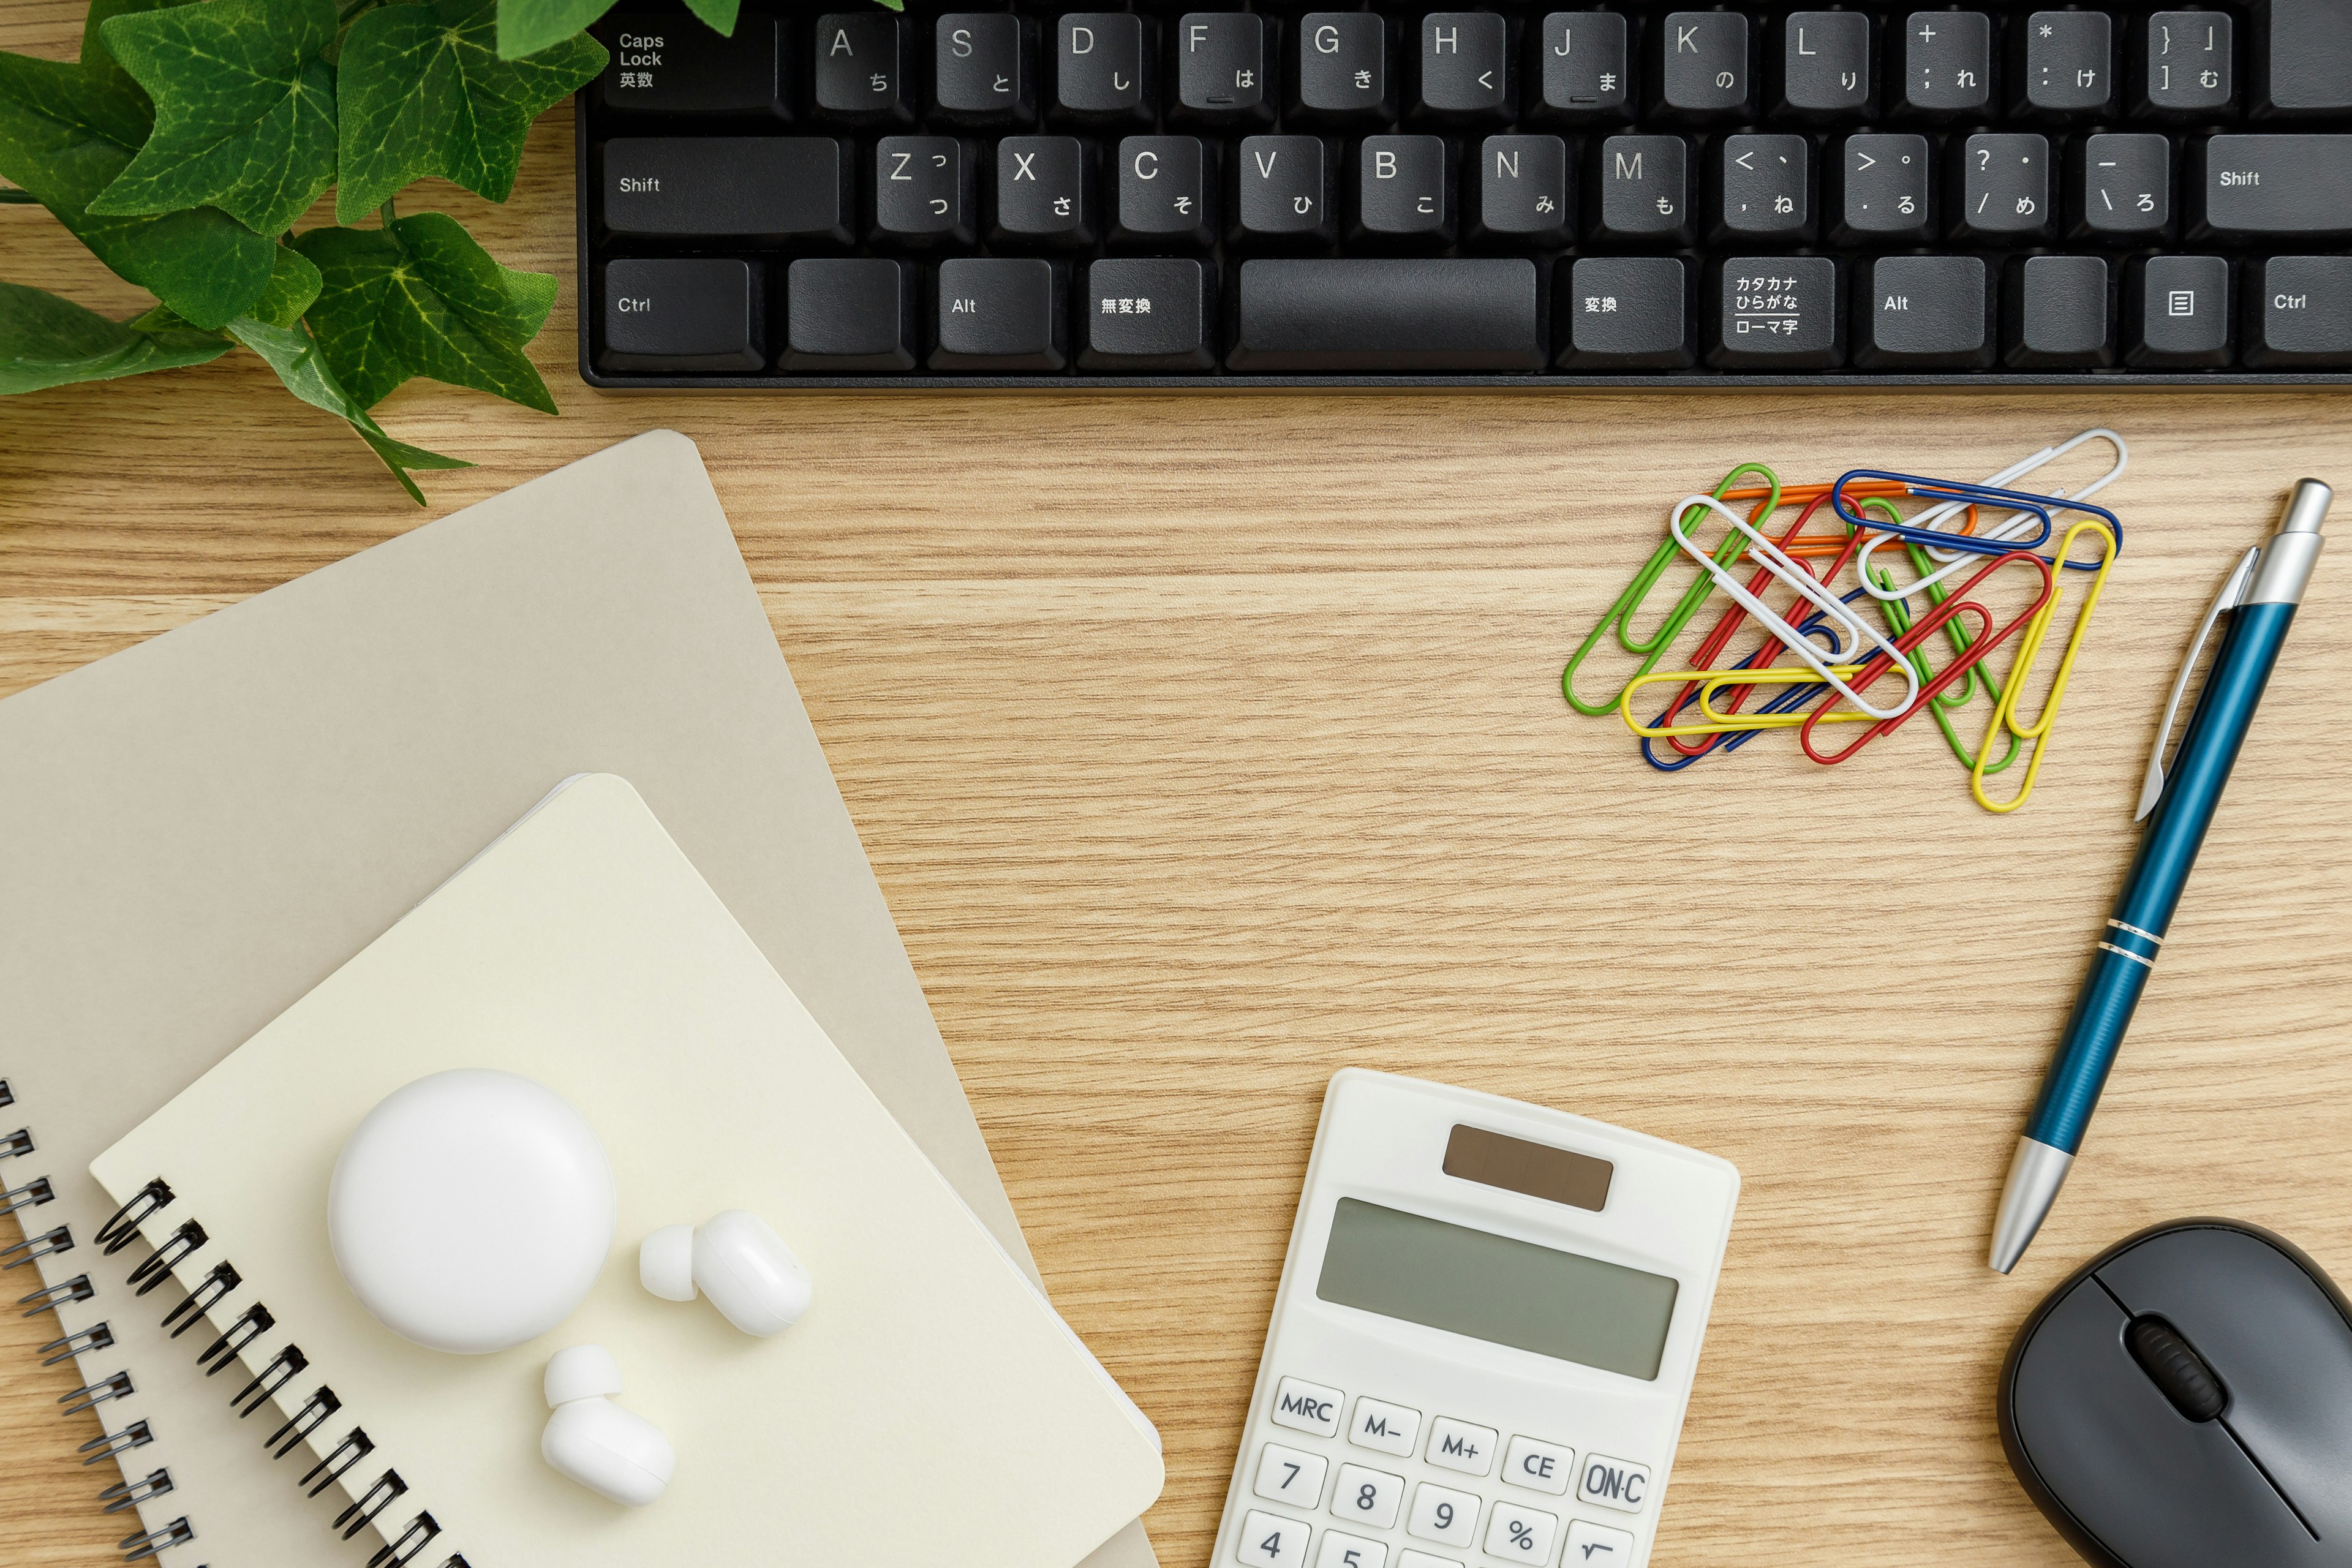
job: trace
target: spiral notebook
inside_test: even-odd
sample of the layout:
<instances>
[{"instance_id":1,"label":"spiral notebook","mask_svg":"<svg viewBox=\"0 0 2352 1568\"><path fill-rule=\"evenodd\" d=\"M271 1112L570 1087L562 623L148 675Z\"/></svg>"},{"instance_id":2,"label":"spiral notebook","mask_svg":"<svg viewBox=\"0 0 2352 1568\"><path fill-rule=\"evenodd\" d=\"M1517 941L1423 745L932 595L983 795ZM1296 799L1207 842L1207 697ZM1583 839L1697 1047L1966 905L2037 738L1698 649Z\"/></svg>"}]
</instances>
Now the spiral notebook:
<instances>
[{"instance_id":1,"label":"spiral notebook","mask_svg":"<svg viewBox=\"0 0 2352 1568\"><path fill-rule=\"evenodd\" d=\"M337 1521L352 1535L383 1520L394 1557L461 1555L470 1568L715 1563L744 1554L747 1526L779 1561L879 1568L1071 1568L1155 1500L1163 1476L1150 1429L858 1077L625 781L599 773L561 789L369 947L92 1163L92 1173L156 1249L142 1269L176 1273L222 1331L199 1356L262 1367L234 1401L274 1404L278 1443L309 1445L312 1486L339 1481L352 1500ZM342 1282L328 1242L325 1199L337 1154L366 1112L402 1084L458 1067L505 1069L545 1084L582 1110L613 1159L621 1200L618 1241L593 1290L564 1324L523 1346L482 1355L453 1355L415 1346L376 1322ZM814 1302L791 1329L768 1340L744 1336L707 1307L658 1300L636 1281L634 1246L656 1227L739 1206L762 1215L784 1236L815 1279ZM678 1455L668 1493L640 1510L611 1504L557 1475L539 1456L541 1372L556 1349L593 1342L614 1352L628 1383L620 1401L666 1431Z\"/></svg>"},{"instance_id":2,"label":"spiral notebook","mask_svg":"<svg viewBox=\"0 0 2352 1568\"><path fill-rule=\"evenodd\" d=\"M270 1422L238 1418L228 1399L258 1368L239 1363L207 1377L194 1360L223 1325L161 1324L184 1290L168 1280L140 1300L124 1282L147 1248L102 1256L91 1235L113 1208L86 1163L373 940L567 773L602 767L628 776L867 1083L1012 1255L1030 1268L1022 1236L693 442L667 431L626 441L379 546L0 701L0 1201L17 1211L30 1240L7 1256L5 1299L54 1306L82 1389L67 1414L94 1405L103 1432L84 1448L91 1491L120 1513L125 1553L201 1568L359 1568L381 1542L331 1534L340 1490L310 1500L260 1442ZM1087 1568L1151 1568L1139 1522L1097 1551Z\"/></svg>"}]
</instances>

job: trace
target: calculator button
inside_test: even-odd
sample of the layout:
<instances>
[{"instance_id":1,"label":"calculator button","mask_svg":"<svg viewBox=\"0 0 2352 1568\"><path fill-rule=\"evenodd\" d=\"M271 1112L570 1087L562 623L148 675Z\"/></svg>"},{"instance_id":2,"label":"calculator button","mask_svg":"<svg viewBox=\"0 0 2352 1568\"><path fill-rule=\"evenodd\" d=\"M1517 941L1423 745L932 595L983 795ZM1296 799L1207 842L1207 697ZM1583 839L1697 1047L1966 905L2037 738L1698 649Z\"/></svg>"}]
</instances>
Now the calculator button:
<instances>
[{"instance_id":1,"label":"calculator button","mask_svg":"<svg viewBox=\"0 0 2352 1568\"><path fill-rule=\"evenodd\" d=\"M1330 1501L1329 1511L1338 1516L1384 1530L1394 1523L1402 1498L1403 1478L1356 1465L1341 1465Z\"/></svg>"},{"instance_id":2,"label":"calculator button","mask_svg":"<svg viewBox=\"0 0 2352 1568\"><path fill-rule=\"evenodd\" d=\"M1570 1523L1563 1560L1564 1568L1622 1568L1633 1560L1636 1538L1629 1532L1599 1525L1585 1520L1572 1520Z\"/></svg>"},{"instance_id":3,"label":"calculator button","mask_svg":"<svg viewBox=\"0 0 2352 1568\"><path fill-rule=\"evenodd\" d=\"M1363 1396L1357 1397L1348 1439L1353 1445L1408 1458L1413 1451L1421 1423L1421 1412Z\"/></svg>"},{"instance_id":4,"label":"calculator button","mask_svg":"<svg viewBox=\"0 0 2352 1568\"><path fill-rule=\"evenodd\" d=\"M1509 1484L1554 1495L1565 1494L1575 1473L1573 1450L1522 1436L1515 1436L1508 1446L1501 1479Z\"/></svg>"},{"instance_id":5,"label":"calculator button","mask_svg":"<svg viewBox=\"0 0 2352 1568\"><path fill-rule=\"evenodd\" d=\"M1235 1553L1237 1560L1250 1568L1305 1568L1311 1529L1305 1523L1254 1510L1245 1515Z\"/></svg>"},{"instance_id":6,"label":"calculator button","mask_svg":"<svg viewBox=\"0 0 2352 1568\"><path fill-rule=\"evenodd\" d=\"M1316 1560L1316 1568L1383 1568L1388 1550L1385 1544L1347 1534L1335 1530L1325 1532L1321 1549Z\"/></svg>"},{"instance_id":7,"label":"calculator button","mask_svg":"<svg viewBox=\"0 0 2352 1568\"><path fill-rule=\"evenodd\" d=\"M1498 1501L1491 1511L1483 1548L1488 1555L1514 1562L1539 1564L1548 1561L1559 1521L1555 1515Z\"/></svg>"},{"instance_id":8,"label":"calculator button","mask_svg":"<svg viewBox=\"0 0 2352 1568\"><path fill-rule=\"evenodd\" d=\"M1480 1500L1477 1496L1424 1482L1416 1487L1406 1529L1414 1537L1456 1546L1466 1546L1474 1543Z\"/></svg>"},{"instance_id":9,"label":"calculator button","mask_svg":"<svg viewBox=\"0 0 2352 1568\"><path fill-rule=\"evenodd\" d=\"M1638 1511L1644 1506L1650 1491L1650 1473L1645 1466L1597 1454L1589 1456L1580 1478L1577 1494L1579 1500L1625 1511Z\"/></svg>"},{"instance_id":10,"label":"calculator button","mask_svg":"<svg viewBox=\"0 0 2352 1568\"><path fill-rule=\"evenodd\" d=\"M1493 1451L1499 1439L1496 1431L1441 1416L1433 1421L1425 1458L1430 1464L1475 1476L1486 1476L1493 1467Z\"/></svg>"},{"instance_id":11,"label":"calculator button","mask_svg":"<svg viewBox=\"0 0 2352 1568\"><path fill-rule=\"evenodd\" d=\"M1308 1510L1318 1507L1328 1463L1325 1458L1269 1442L1264 1447L1253 1485L1256 1496Z\"/></svg>"},{"instance_id":12,"label":"calculator button","mask_svg":"<svg viewBox=\"0 0 2352 1568\"><path fill-rule=\"evenodd\" d=\"M1464 1564L1456 1560L1444 1558L1408 1548L1401 1552L1396 1568L1464 1568Z\"/></svg>"},{"instance_id":13,"label":"calculator button","mask_svg":"<svg viewBox=\"0 0 2352 1568\"><path fill-rule=\"evenodd\" d=\"M1296 1378L1283 1378L1278 1384L1271 1417L1278 1425L1328 1437L1337 1434L1344 1396L1340 1391L1310 1384Z\"/></svg>"}]
</instances>

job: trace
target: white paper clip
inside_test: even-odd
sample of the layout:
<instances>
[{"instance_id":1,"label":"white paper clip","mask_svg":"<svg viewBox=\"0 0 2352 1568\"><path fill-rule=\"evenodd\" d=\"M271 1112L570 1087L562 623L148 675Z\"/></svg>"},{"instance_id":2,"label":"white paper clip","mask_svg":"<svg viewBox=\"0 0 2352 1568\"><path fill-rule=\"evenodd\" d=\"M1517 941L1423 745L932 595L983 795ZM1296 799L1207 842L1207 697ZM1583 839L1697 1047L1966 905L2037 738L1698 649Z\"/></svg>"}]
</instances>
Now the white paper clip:
<instances>
[{"instance_id":1,"label":"white paper clip","mask_svg":"<svg viewBox=\"0 0 2352 1568\"><path fill-rule=\"evenodd\" d=\"M1928 555L1948 564L1910 583L1891 584L1892 573L1871 571L1871 558L1877 549L1895 540L1894 535L1879 534L1864 542L1853 565L1861 584L1875 598L1891 601L1903 599L1941 582L1979 557L1974 552L1927 546ZM2085 500L2121 476L2128 464L2128 449L2124 438L2111 429L2095 426L2057 446L2045 447L1982 481L1987 485L2015 489L2014 481L2043 467L2095 437L2111 443L2116 457L2111 468L2075 493L2072 500ZM1975 535L1992 542L2015 538L2039 521L2033 513L2020 511ZM1906 521L1914 526L1934 529L1970 503L1953 500L1930 508ZM2063 489L2047 492L2053 502L2068 497ZM1887 578L1892 585L1882 585L1881 576Z\"/></svg>"},{"instance_id":2,"label":"white paper clip","mask_svg":"<svg viewBox=\"0 0 2352 1568\"><path fill-rule=\"evenodd\" d=\"M1669 531L1677 543L1727 593L1843 699L1874 719L1892 719L1908 710L1918 696L1918 674L1909 659L1877 628L1870 625L1736 511L1711 495L1694 494L1676 503L1669 516ZM1905 698L1892 707L1875 707L1838 675L1809 638L1757 596L1683 530L1684 518L1698 508L1715 512L1748 539L1748 552L1775 577L1820 611L1845 638L1847 668L1862 662L1854 651L1866 642L1876 645L1905 681ZM1759 678L1769 677L1769 667L1758 669ZM1758 679L1756 685L1772 684L1769 679Z\"/></svg>"}]
</instances>

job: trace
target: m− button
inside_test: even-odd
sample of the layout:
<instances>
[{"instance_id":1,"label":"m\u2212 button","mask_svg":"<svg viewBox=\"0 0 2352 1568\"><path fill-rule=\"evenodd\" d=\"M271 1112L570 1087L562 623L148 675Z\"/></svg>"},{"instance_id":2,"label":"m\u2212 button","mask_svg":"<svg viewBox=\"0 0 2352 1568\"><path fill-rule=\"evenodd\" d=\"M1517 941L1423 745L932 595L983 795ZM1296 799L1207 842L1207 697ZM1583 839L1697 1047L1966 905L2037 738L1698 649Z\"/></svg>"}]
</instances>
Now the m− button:
<instances>
[{"instance_id":1,"label":"m\u2212 button","mask_svg":"<svg viewBox=\"0 0 2352 1568\"><path fill-rule=\"evenodd\" d=\"M1286 1376L1278 1383L1270 1416L1276 1424L1328 1437L1337 1435L1345 1396L1340 1391Z\"/></svg>"},{"instance_id":2,"label":"m\u2212 button","mask_svg":"<svg viewBox=\"0 0 2352 1568\"><path fill-rule=\"evenodd\" d=\"M1594 1453L1589 1456L1579 1477L1577 1494L1579 1501L1633 1513L1645 1507L1651 1489L1651 1474L1646 1466Z\"/></svg>"},{"instance_id":3,"label":"m\u2212 button","mask_svg":"<svg viewBox=\"0 0 2352 1568\"><path fill-rule=\"evenodd\" d=\"M1467 1474L1483 1477L1492 1470L1499 1436L1495 1430L1441 1416L1433 1422L1425 1457L1430 1464Z\"/></svg>"},{"instance_id":4,"label":"m\u2212 button","mask_svg":"<svg viewBox=\"0 0 2352 1568\"><path fill-rule=\"evenodd\" d=\"M1508 1484L1554 1495L1565 1494L1574 1476L1574 1450L1523 1436L1513 1436L1507 1450L1501 1479Z\"/></svg>"},{"instance_id":5,"label":"m\u2212 button","mask_svg":"<svg viewBox=\"0 0 2352 1568\"><path fill-rule=\"evenodd\" d=\"M1348 1439L1352 1445L1402 1457L1409 1457L1414 1449L1422 1418L1421 1412L1364 1396L1357 1397Z\"/></svg>"}]
</instances>

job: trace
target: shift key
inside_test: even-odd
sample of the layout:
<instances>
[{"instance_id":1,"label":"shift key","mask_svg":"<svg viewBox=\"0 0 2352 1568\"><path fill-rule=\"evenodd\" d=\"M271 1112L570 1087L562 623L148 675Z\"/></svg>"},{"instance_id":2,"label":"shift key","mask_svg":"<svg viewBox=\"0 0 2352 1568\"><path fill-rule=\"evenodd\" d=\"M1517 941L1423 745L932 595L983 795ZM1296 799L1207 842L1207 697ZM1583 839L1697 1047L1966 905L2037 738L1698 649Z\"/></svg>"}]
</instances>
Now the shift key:
<instances>
[{"instance_id":1,"label":"shift key","mask_svg":"<svg viewBox=\"0 0 2352 1568\"><path fill-rule=\"evenodd\" d=\"M2214 134L2197 150L2189 173L2190 237L2273 238L2305 241L2352 238L2352 134Z\"/></svg>"},{"instance_id":2,"label":"shift key","mask_svg":"<svg viewBox=\"0 0 2352 1568\"><path fill-rule=\"evenodd\" d=\"M605 236L685 241L709 239L777 246L795 239L848 244L852 213L850 163L839 142L828 137L700 137L697 138L617 138L604 143L601 162L602 226Z\"/></svg>"}]
</instances>

